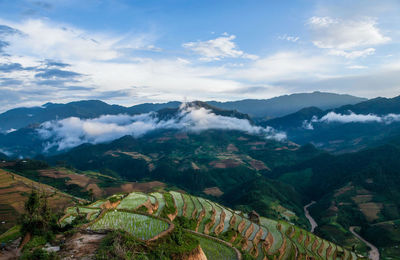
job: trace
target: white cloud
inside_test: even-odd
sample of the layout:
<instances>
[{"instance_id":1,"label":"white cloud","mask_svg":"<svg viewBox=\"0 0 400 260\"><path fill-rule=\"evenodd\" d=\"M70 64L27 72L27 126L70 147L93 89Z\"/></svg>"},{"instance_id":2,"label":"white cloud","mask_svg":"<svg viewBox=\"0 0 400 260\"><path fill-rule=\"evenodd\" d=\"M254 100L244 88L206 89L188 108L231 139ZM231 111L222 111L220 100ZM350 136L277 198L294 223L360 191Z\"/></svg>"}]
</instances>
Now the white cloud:
<instances>
[{"instance_id":1,"label":"white cloud","mask_svg":"<svg viewBox=\"0 0 400 260\"><path fill-rule=\"evenodd\" d=\"M211 40L205 41L201 41L184 43L182 46L193 51L201 56L200 60L207 61L211 61L220 60L224 58L241 58L250 59L254 60L258 58L256 55L248 54L239 49L233 40L237 37L234 35L229 35L226 33L224 33L223 36Z\"/></svg>"},{"instance_id":2,"label":"white cloud","mask_svg":"<svg viewBox=\"0 0 400 260\"><path fill-rule=\"evenodd\" d=\"M278 39L281 40L285 40L291 42L296 42L301 38L297 36L291 36L284 34L286 35L279 36Z\"/></svg>"},{"instance_id":3,"label":"white cloud","mask_svg":"<svg viewBox=\"0 0 400 260\"><path fill-rule=\"evenodd\" d=\"M131 116L127 115L106 115L93 119L83 119L72 117L57 121L49 121L42 124L38 130L39 135L48 142L45 150L55 147L59 150L62 150L74 147L84 143L93 143L93 144L111 141L126 135L131 135L136 138L140 137L149 132L158 129L174 129L193 132L199 132L211 129L236 130L246 132L250 134L259 135L263 136L268 139L282 140L286 139L286 134L282 132L278 132L269 126L265 128L252 125L248 120L222 116L214 114L209 110L202 108L196 108L182 105L178 114L173 118L166 120L158 118L156 113L150 113Z\"/></svg>"},{"instance_id":4,"label":"white cloud","mask_svg":"<svg viewBox=\"0 0 400 260\"><path fill-rule=\"evenodd\" d=\"M311 17L308 22L313 34L313 44L319 48L331 50L327 53L331 55L343 56L343 57L352 59L373 54L376 51L371 46L381 45L389 42L392 38L385 36L377 26L377 20L373 18L366 18L359 20L346 20L336 19L329 17Z\"/></svg>"},{"instance_id":5,"label":"white cloud","mask_svg":"<svg viewBox=\"0 0 400 260\"><path fill-rule=\"evenodd\" d=\"M337 56L341 56L346 58L348 59L352 59L369 56L369 55L373 55L375 53L375 49L373 48L366 48L368 49L352 51L347 51L343 50L333 49L328 52L328 54Z\"/></svg>"},{"instance_id":6,"label":"white cloud","mask_svg":"<svg viewBox=\"0 0 400 260\"><path fill-rule=\"evenodd\" d=\"M235 71L235 74L239 77L245 78L250 81L258 81L260 80L273 81L285 79L285 80L297 78L301 78L309 76L314 77L329 72L335 64L334 60L328 57L306 54L308 53L290 52L280 52L258 60L243 70Z\"/></svg>"},{"instance_id":7,"label":"white cloud","mask_svg":"<svg viewBox=\"0 0 400 260\"><path fill-rule=\"evenodd\" d=\"M347 114L343 114L334 112L330 112L318 119L316 116L313 116L311 120L307 120L303 121L303 128L310 130L314 129L313 123L344 123L342 124L351 123L379 123L390 124L396 122L400 122L400 114L395 114L391 113L386 115L381 115L383 116L372 114L357 114L351 111Z\"/></svg>"},{"instance_id":8,"label":"white cloud","mask_svg":"<svg viewBox=\"0 0 400 260\"><path fill-rule=\"evenodd\" d=\"M346 67L349 69L366 69L369 67L362 65L351 65Z\"/></svg>"}]
</instances>

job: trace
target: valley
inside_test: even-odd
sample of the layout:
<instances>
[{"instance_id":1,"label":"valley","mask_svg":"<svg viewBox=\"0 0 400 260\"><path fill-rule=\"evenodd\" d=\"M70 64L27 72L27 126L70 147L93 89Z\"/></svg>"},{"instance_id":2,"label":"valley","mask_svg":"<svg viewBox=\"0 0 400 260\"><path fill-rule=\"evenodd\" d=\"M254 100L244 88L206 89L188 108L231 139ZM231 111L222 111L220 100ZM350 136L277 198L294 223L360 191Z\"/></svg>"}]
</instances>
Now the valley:
<instances>
[{"instance_id":1,"label":"valley","mask_svg":"<svg viewBox=\"0 0 400 260\"><path fill-rule=\"evenodd\" d=\"M103 247L103 242L117 239L122 247L127 246L124 241L136 240L137 251L153 254L158 246L164 247L169 256L183 254L170 248L176 227L187 242L186 253L204 259L342 259L365 259L370 255L376 259L391 259L398 254L400 206L398 201L400 139L396 133L398 125L394 122L389 124L373 123L337 123L315 122L315 128L310 140L324 139L331 146L319 145L307 141L293 142L305 129L293 135L290 124L307 120L317 114L321 118L333 111L345 115L345 107L325 111L312 109L295 114L264 121L236 111L223 110L203 102L194 102L178 107L164 107L160 110L132 116L115 114L94 118L79 119L86 128L86 124L101 127L118 125L121 129L130 128L133 134L122 134L99 141L97 135L89 131L76 137L78 141L69 142L73 136L62 134L69 121L53 121L47 131L55 131L42 140L40 126L32 126L4 135L3 152L11 142L13 154L30 150L31 155L21 159L3 153L0 166L5 182L0 217L6 224L2 226L6 239L19 237L18 222L12 215L23 215L25 203L32 188L53 194L48 197L50 206L60 220L57 234L68 240L66 249L60 249L60 255L67 258L70 251L77 250L94 258L102 254L106 259L114 247L111 243L106 251ZM358 113L381 111L381 117L390 112L397 113L396 106L398 98L366 101L350 106ZM334 140L350 133L336 130L348 128L362 140L354 146L353 140L335 143L316 128L335 133ZM77 248L76 241L81 239L93 242L92 246ZM142 123L151 128L138 135L134 134ZM75 237L65 237L65 231L71 228L78 232ZM374 131L386 130L379 137ZM104 134L113 136L114 130ZM151 240L150 245L140 243ZM353 226L359 227L355 234ZM118 233L121 228L127 233Z\"/></svg>"}]
</instances>

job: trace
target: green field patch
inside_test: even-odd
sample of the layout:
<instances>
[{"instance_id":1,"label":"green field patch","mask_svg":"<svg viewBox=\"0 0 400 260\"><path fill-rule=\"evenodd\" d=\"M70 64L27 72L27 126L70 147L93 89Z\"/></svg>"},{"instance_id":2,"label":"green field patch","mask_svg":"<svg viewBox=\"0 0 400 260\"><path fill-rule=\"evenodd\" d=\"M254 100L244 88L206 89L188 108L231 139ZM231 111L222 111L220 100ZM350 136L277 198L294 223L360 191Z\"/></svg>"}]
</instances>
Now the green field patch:
<instances>
[{"instance_id":1,"label":"green field patch","mask_svg":"<svg viewBox=\"0 0 400 260\"><path fill-rule=\"evenodd\" d=\"M226 232L229 228L230 226L230 222L233 215L231 211L224 208L223 207L223 211L224 211L226 215L225 216L224 223L224 227L222 232Z\"/></svg>"},{"instance_id":2,"label":"green field patch","mask_svg":"<svg viewBox=\"0 0 400 260\"><path fill-rule=\"evenodd\" d=\"M243 237L244 235L245 237L245 235L247 231L250 227L252 223L252 222L245 218L243 218L243 219L245 223L244 229L243 229L241 233Z\"/></svg>"},{"instance_id":3,"label":"green field patch","mask_svg":"<svg viewBox=\"0 0 400 260\"><path fill-rule=\"evenodd\" d=\"M191 197L193 201L195 208L197 211L196 217L194 218L198 219L203 209L202 205L199 201L197 197Z\"/></svg>"},{"instance_id":4,"label":"green field patch","mask_svg":"<svg viewBox=\"0 0 400 260\"><path fill-rule=\"evenodd\" d=\"M182 198L181 193L176 192L172 191L170 193L174 199L176 207L178 212L178 216L182 216L183 214L183 212L184 202Z\"/></svg>"},{"instance_id":5,"label":"green field patch","mask_svg":"<svg viewBox=\"0 0 400 260\"><path fill-rule=\"evenodd\" d=\"M240 223L241 223L243 218L239 215L238 214L234 214L235 218L235 224L234 222L233 228L234 230L238 230L238 227Z\"/></svg>"},{"instance_id":6,"label":"green field patch","mask_svg":"<svg viewBox=\"0 0 400 260\"><path fill-rule=\"evenodd\" d=\"M219 225L221 218L221 214L223 210L222 209L219 205L215 203L209 202L213 207L216 212L215 221L214 225L210 228L210 233L213 232L214 232L215 228Z\"/></svg>"},{"instance_id":7,"label":"green field patch","mask_svg":"<svg viewBox=\"0 0 400 260\"><path fill-rule=\"evenodd\" d=\"M325 240L323 240L323 244L319 247L317 249L318 254L325 259L326 259L326 251L329 246L329 242Z\"/></svg>"},{"instance_id":8,"label":"green field patch","mask_svg":"<svg viewBox=\"0 0 400 260\"><path fill-rule=\"evenodd\" d=\"M198 232L203 233L205 228L205 225L211 222L212 210L213 209L211 205L205 199L199 198L198 198L200 202L205 210L205 214L201 222L200 223L199 227Z\"/></svg>"},{"instance_id":9,"label":"green field patch","mask_svg":"<svg viewBox=\"0 0 400 260\"><path fill-rule=\"evenodd\" d=\"M13 241L18 238L21 234L20 232L21 226L17 225L14 226L2 234L0 236L0 243L8 243Z\"/></svg>"},{"instance_id":10,"label":"green field patch","mask_svg":"<svg viewBox=\"0 0 400 260\"><path fill-rule=\"evenodd\" d=\"M184 201L186 205L186 218L189 218L190 219L195 208L194 204L192 200L189 195L185 194L182 194Z\"/></svg>"},{"instance_id":11,"label":"green field patch","mask_svg":"<svg viewBox=\"0 0 400 260\"><path fill-rule=\"evenodd\" d=\"M147 240L159 234L164 230L168 229L169 225L167 222L158 219L143 215L126 212L113 210L108 212L100 219L90 226L90 229L95 230L123 230L128 232L138 239Z\"/></svg>"},{"instance_id":12,"label":"green field patch","mask_svg":"<svg viewBox=\"0 0 400 260\"><path fill-rule=\"evenodd\" d=\"M158 208L156 212L155 211L155 215L159 216L161 213L165 205L165 201L163 195L161 193L157 192L153 193L150 194L150 195L156 198L158 203Z\"/></svg>"},{"instance_id":13,"label":"green field patch","mask_svg":"<svg viewBox=\"0 0 400 260\"><path fill-rule=\"evenodd\" d=\"M270 254L274 254L278 251L281 246L283 242L282 238L282 234L280 232L277 228L277 226L278 222L273 220L262 217L261 216L260 221L262 226L266 227L271 234L273 238L273 243L270 248L268 253Z\"/></svg>"},{"instance_id":14,"label":"green field patch","mask_svg":"<svg viewBox=\"0 0 400 260\"><path fill-rule=\"evenodd\" d=\"M66 211L67 214L87 214L93 212L99 212L100 210L95 208L81 207L68 207Z\"/></svg>"},{"instance_id":15,"label":"green field patch","mask_svg":"<svg viewBox=\"0 0 400 260\"><path fill-rule=\"evenodd\" d=\"M150 195L149 196L149 197L151 204L155 205L157 201L157 200L154 196Z\"/></svg>"},{"instance_id":16,"label":"green field patch","mask_svg":"<svg viewBox=\"0 0 400 260\"><path fill-rule=\"evenodd\" d=\"M237 258L235 251L230 247L219 242L211 239L208 239L204 237L191 234L192 236L200 242L200 245L207 258L207 259L230 260L236 260Z\"/></svg>"},{"instance_id":17,"label":"green field patch","mask_svg":"<svg viewBox=\"0 0 400 260\"><path fill-rule=\"evenodd\" d=\"M65 227L67 225L73 224L71 223L76 219L76 215L71 215L67 217L61 221L60 225L61 227Z\"/></svg>"},{"instance_id":18,"label":"green field patch","mask_svg":"<svg viewBox=\"0 0 400 260\"><path fill-rule=\"evenodd\" d=\"M249 238L249 240L252 240L250 241L254 240L254 239L256 235L259 231L260 230L260 226L254 223L253 224L254 228L252 233Z\"/></svg>"},{"instance_id":19,"label":"green field patch","mask_svg":"<svg viewBox=\"0 0 400 260\"><path fill-rule=\"evenodd\" d=\"M132 192L126 197L125 197L117 207L117 209L127 209L132 210L137 208L148 200L148 196L145 194L140 193L136 192Z\"/></svg>"}]
</instances>

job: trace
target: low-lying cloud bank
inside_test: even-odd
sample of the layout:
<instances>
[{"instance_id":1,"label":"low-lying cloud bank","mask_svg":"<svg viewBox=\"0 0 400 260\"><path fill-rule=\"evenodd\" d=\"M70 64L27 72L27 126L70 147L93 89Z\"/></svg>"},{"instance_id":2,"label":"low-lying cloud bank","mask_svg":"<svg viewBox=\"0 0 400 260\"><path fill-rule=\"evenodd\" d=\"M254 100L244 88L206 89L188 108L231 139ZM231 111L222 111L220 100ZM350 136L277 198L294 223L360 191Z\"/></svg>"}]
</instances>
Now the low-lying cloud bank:
<instances>
[{"instance_id":1,"label":"low-lying cloud bank","mask_svg":"<svg viewBox=\"0 0 400 260\"><path fill-rule=\"evenodd\" d=\"M349 110L349 114L342 114L333 112L329 112L329 113L320 118L313 116L311 120L307 120L303 121L303 128L310 130L314 129L313 123L374 123L372 122L379 123L390 124L396 122L400 122L400 114L395 114L391 113L386 115L381 116L373 114L357 114Z\"/></svg>"},{"instance_id":2,"label":"low-lying cloud bank","mask_svg":"<svg viewBox=\"0 0 400 260\"><path fill-rule=\"evenodd\" d=\"M274 139L280 141L286 139L286 134L283 132L279 132L271 127L262 127L252 125L248 120L216 115L210 109L189 107L182 105L178 114L170 119L160 119L157 113L152 112L133 116L124 114L116 115L104 115L98 118L92 119L81 119L76 117L72 117L61 120L53 121L49 121L42 124L38 130L40 137L48 142L44 149L47 150L55 147L58 151L74 147L84 143L90 143L95 144L114 140L126 135L131 135L136 138L140 137L151 131L162 129L173 129L192 132L199 132L211 129L232 130L237 130L256 135L261 135L268 139Z\"/></svg>"}]
</instances>

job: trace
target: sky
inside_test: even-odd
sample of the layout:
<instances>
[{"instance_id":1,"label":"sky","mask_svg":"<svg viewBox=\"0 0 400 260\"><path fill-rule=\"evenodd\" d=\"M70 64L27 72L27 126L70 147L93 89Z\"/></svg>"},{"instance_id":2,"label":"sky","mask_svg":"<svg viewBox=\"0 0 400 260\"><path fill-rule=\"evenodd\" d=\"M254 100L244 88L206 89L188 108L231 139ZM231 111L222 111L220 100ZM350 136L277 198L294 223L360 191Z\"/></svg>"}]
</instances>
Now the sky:
<instances>
[{"instance_id":1,"label":"sky","mask_svg":"<svg viewBox=\"0 0 400 260\"><path fill-rule=\"evenodd\" d=\"M379 96L392 97L400 95L400 0L295 0L291 1L265 0L158 0L47 0L0 0L0 111L22 106L35 106L50 102L64 103L84 99L99 99L111 103L129 106L146 102L209 100L229 101L249 98L264 99L292 93L319 91L343 93L370 98Z\"/></svg>"}]
</instances>

